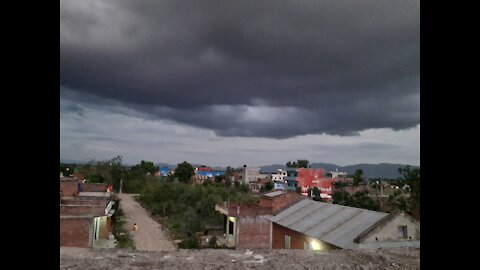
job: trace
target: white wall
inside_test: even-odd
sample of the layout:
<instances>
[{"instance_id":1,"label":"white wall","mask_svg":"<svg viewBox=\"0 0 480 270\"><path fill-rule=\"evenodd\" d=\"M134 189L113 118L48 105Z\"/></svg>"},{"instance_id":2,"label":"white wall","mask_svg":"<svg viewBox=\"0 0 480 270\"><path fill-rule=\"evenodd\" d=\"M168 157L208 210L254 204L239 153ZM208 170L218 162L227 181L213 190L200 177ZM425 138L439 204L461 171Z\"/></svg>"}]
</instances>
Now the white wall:
<instances>
[{"instance_id":1,"label":"white wall","mask_svg":"<svg viewBox=\"0 0 480 270\"><path fill-rule=\"evenodd\" d=\"M393 219L382 225L381 225L367 235L361 242L362 243L386 242L397 241L409 241L420 240L420 223L416 221L412 218L406 215L400 214L394 217ZM398 226L407 226L407 232L408 234L406 239L403 239L401 234L399 231Z\"/></svg>"}]
</instances>

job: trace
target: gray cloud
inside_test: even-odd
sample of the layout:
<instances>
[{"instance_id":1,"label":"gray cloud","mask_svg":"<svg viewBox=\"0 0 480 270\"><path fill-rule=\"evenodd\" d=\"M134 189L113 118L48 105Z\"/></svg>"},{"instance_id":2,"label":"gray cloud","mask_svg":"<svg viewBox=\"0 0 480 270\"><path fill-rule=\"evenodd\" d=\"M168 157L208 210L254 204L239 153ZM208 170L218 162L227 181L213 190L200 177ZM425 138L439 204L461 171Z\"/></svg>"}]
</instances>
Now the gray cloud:
<instances>
[{"instance_id":1,"label":"gray cloud","mask_svg":"<svg viewBox=\"0 0 480 270\"><path fill-rule=\"evenodd\" d=\"M339 135L356 135L360 131L371 128L391 128L395 130L413 127L419 123L419 1L334 1L140 1L62 1L60 39L61 94L66 98L101 104L108 103L127 114L141 116L148 119L169 119L177 122L213 130L220 136L232 136L286 138L305 134L320 133Z\"/></svg>"},{"instance_id":2,"label":"gray cloud","mask_svg":"<svg viewBox=\"0 0 480 270\"><path fill-rule=\"evenodd\" d=\"M420 126L399 131L388 129L371 129L360 132L359 136L306 135L283 139L248 137L226 137L218 136L209 129L194 127L164 120L151 121L139 116L127 115L122 109L114 112L114 104L100 107L95 104L86 104L82 106L84 117L65 111L60 112L60 156L64 159L85 160L106 160L118 155L123 155L125 164L136 164L143 160L176 164L185 160L194 163L224 166L240 166L244 164L255 166L278 163L283 165L286 161L302 158L315 162L335 163L342 166L360 163L375 163L386 162L419 165L419 141ZM62 98L62 102L68 105L73 102Z\"/></svg>"}]
</instances>

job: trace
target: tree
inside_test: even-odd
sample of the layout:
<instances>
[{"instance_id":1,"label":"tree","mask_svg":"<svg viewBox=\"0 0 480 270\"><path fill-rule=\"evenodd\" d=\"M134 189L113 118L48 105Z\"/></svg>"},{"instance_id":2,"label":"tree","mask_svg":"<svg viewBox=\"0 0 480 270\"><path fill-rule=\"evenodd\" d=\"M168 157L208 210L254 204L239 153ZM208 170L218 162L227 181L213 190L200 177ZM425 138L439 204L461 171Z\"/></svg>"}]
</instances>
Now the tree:
<instances>
[{"instance_id":1,"label":"tree","mask_svg":"<svg viewBox=\"0 0 480 270\"><path fill-rule=\"evenodd\" d=\"M287 167L292 168L308 168L309 166L309 161L307 160L302 159L301 161L300 159L296 161L298 162L292 161L294 162L288 161L286 164Z\"/></svg>"},{"instance_id":2,"label":"tree","mask_svg":"<svg viewBox=\"0 0 480 270\"><path fill-rule=\"evenodd\" d=\"M175 174L174 172L175 177L177 177L179 182L188 183L189 183L191 178L194 174L194 167L190 164L185 161L183 163L179 164L175 170Z\"/></svg>"},{"instance_id":3,"label":"tree","mask_svg":"<svg viewBox=\"0 0 480 270\"><path fill-rule=\"evenodd\" d=\"M344 191L339 191L341 192L334 192L332 195L332 201L334 204L338 204L343 205L350 206L353 199L350 195L350 194Z\"/></svg>"},{"instance_id":4,"label":"tree","mask_svg":"<svg viewBox=\"0 0 480 270\"><path fill-rule=\"evenodd\" d=\"M229 188L232 184L232 182L230 178L231 177L227 177L225 181L225 187Z\"/></svg>"},{"instance_id":5,"label":"tree","mask_svg":"<svg viewBox=\"0 0 480 270\"><path fill-rule=\"evenodd\" d=\"M359 184L359 183L363 182L363 170L359 169L357 169L354 174L353 177L353 182L354 186L358 186Z\"/></svg>"},{"instance_id":6,"label":"tree","mask_svg":"<svg viewBox=\"0 0 480 270\"><path fill-rule=\"evenodd\" d=\"M224 175L216 175L214 179L215 181L215 183L222 183L222 181L226 179L226 176Z\"/></svg>"},{"instance_id":7,"label":"tree","mask_svg":"<svg viewBox=\"0 0 480 270\"><path fill-rule=\"evenodd\" d=\"M286 163L286 167L291 168L296 168L297 166L297 164L294 160L293 162L289 161Z\"/></svg>"},{"instance_id":8,"label":"tree","mask_svg":"<svg viewBox=\"0 0 480 270\"><path fill-rule=\"evenodd\" d=\"M74 164L70 164L60 163L60 172L63 173L63 176L68 177L69 177L73 174L75 169L76 169L76 165Z\"/></svg>"},{"instance_id":9,"label":"tree","mask_svg":"<svg viewBox=\"0 0 480 270\"><path fill-rule=\"evenodd\" d=\"M271 181L268 181L265 185L265 191L269 191L273 189L274 188L274 184L273 181L269 180Z\"/></svg>"},{"instance_id":10,"label":"tree","mask_svg":"<svg viewBox=\"0 0 480 270\"><path fill-rule=\"evenodd\" d=\"M239 191L246 193L249 191L249 185L245 183L242 182L239 186L238 189L239 187Z\"/></svg>"},{"instance_id":11,"label":"tree","mask_svg":"<svg viewBox=\"0 0 480 270\"><path fill-rule=\"evenodd\" d=\"M410 194L411 212L412 216L418 219L420 218L420 206L419 208L420 202L420 168L411 169L411 167L407 165L408 166L399 168L399 172L402 176L399 182L403 182L407 184L410 190Z\"/></svg>"}]
</instances>

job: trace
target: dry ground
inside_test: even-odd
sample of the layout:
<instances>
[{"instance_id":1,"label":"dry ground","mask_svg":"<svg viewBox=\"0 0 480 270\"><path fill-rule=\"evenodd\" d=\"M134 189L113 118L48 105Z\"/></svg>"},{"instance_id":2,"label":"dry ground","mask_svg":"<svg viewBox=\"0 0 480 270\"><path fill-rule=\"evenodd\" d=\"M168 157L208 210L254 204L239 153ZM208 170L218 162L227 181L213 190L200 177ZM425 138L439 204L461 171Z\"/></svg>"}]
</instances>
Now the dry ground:
<instances>
[{"instance_id":1,"label":"dry ground","mask_svg":"<svg viewBox=\"0 0 480 270\"><path fill-rule=\"evenodd\" d=\"M399 249L354 251L340 250L325 252L321 252L298 250L239 250L217 249L188 250L152 252L115 249L109 250L96 250L61 247L60 252L60 269L183 269L191 270L202 269L287 269L291 270L296 269L420 269L420 255L418 249Z\"/></svg>"},{"instance_id":2,"label":"dry ground","mask_svg":"<svg viewBox=\"0 0 480 270\"><path fill-rule=\"evenodd\" d=\"M151 218L143 207L133 199L134 194L118 194L119 198L121 199L120 206L124 212L126 221L126 228L130 230L137 250L142 251L172 251L176 249L172 243L167 238L161 228L161 225ZM139 226L137 231L132 230L134 222Z\"/></svg>"}]
</instances>

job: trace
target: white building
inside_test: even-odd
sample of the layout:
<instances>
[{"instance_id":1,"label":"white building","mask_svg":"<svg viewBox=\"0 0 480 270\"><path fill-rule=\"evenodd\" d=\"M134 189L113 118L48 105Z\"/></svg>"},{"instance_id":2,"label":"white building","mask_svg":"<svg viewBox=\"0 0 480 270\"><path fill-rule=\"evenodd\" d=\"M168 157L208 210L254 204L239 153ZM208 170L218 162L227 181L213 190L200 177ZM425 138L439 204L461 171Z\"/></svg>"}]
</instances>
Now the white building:
<instances>
[{"instance_id":1,"label":"white building","mask_svg":"<svg viewBox=\"0 0 480 270\"><path fill-rule=\"evenodd\" d=\"M283 182L285 181L284 178L285 177L287 176L287 172L285 170L279 169L278 169L276 174L272 174L272 180L275 182Z\"/></svg>"}]
</instances>

